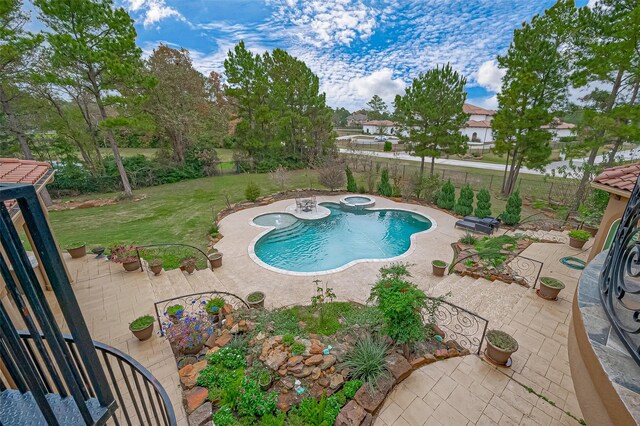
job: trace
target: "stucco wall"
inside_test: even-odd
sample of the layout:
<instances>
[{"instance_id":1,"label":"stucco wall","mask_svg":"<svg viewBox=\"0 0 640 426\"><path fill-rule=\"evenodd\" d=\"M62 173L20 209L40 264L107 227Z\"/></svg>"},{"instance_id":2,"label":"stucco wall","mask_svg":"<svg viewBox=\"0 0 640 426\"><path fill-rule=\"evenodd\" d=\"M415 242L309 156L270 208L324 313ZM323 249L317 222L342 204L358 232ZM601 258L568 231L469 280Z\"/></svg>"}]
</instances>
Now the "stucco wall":
<instances>
[{"instance_id":1,"label":"stucco wall","mask_svg":"<svg viewBox=\"0 0 640 426\"><path fill-rule=\"evenodd\" d=\"M609 230L614 221L621 218L629 199L615 194L610 194L608 204L599 227L592 247L588 259L590 262L597 254L601 252Z\"/></svg>"}]
</instances>

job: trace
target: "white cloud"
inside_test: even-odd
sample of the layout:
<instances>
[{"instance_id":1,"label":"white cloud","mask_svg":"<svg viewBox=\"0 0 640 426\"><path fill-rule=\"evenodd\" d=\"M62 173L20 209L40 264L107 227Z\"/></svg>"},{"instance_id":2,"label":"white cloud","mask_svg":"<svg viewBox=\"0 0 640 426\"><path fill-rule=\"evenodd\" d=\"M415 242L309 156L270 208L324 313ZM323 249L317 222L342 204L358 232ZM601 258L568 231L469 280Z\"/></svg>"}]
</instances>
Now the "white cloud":
<instances>
[{"instance_id":1,"label":"white cloud","mask_svg":"<svg viewBox=\"0 0 640 426\"><path fill-rule=\"evenodd\" d=\"M376 94L383 98L388 104L392 102L396 95L402 93L406 85L402 79L398 78L393 78L393 71L388 68L383 68L365 76L353 79L349 84L349 88L361 99L368 101L372 96Z\"/></svg>"},{"instance_id":2,"label":"white cloud","mask_svg":"<svg viewBox=\"0 0 640 426\"><path fill-rule=\"evenodd\" d=\"M171 17L186 22L186 20L180 12L171 6L166 5L165 0L127 0L128 4L127 8L133 12L141 12L142 22L145 28Z\"/></svg>"},{"instance_id":3,"label":"white cloud","mask_svg":"<svg viewBox=\"0 0 640 426\"><path fill-rule=\"evenodd\" d=\"M473 98L467 99L468 104L469 103L483 108L496 110L498 107L498 102L497 95L493 95L493 96L481 98Z\"/></svg>"},{"instance_id":4,"label":"white cloud","mask_svg":"<svg viewBox=\"0 0 640 426\"><path fill-rule=\"evenodd\" d=\"M497 62L494 60L490 60L482 63L477 72L473 75L478 85L492 91L497 92L501 90L502 79L505 74L505 70L499 68Z\"/></svg>"}]
</instances>

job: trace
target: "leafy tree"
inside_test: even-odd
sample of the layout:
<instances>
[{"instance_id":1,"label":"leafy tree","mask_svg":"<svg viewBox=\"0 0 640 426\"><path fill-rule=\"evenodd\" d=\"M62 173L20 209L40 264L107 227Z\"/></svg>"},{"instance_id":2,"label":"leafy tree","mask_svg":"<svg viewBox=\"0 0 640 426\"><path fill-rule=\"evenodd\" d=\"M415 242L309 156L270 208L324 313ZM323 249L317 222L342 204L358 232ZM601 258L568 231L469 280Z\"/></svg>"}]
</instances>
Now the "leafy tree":
<instances>
[{"instance_id":1,"label":"leafy tree","mask_svg":"<svg viewBox=\"0 0 640 426\"><path fill-rule=\"evenodd\" d=\"M386 104L380 96L376 94L371 99L367 104L370 110L367 115L370 120L379 120L388 119L389 115Z\"/></svg>"},{"instance_id":2,"label":"leafy tree","mask_svg":"<svg viewBox=\"0 0 640 426\"><path fill-rule=\"evenodd\" d=\"M332 120L334 127L347 127L347 119L350 114L351 114L347 109L343 107L340 107L333 110Z\"/></svg>"},{"instance_id":3,"label":"leafy tree","mask_svg":"<svg viewBox=\"0 0 640 426\"><path fill-rule=\"evenodd\" d=\"M344 172L343 164L335 160L331 160L326 164L322 167L318 169L318 174L319 182L324 186L328 188L332 191L341 188L345 185L346 180L346 176Z\"/></svg>"},{"instance_id":4,"label":"leafy tree","mask_svg":"<svg viewBox=\"0 0 640 426\"><path fill-rule=\"evenodd\" d=\"M380 195L389 197L393 195L393 188L390 182L389 175L389 170L385 167L381 172L381 179L378 185L377 190Z\"/></svg>"},{"instance_id":5,"label":"leafy tree","mask_svg":"<svg viewBox=\"0 0 640 426\"><path fill-rule=\"evenodd\" d=\"M384 142L383 151L386 152L391 152L393 149L392 143L390 141L386 141Z\"/></svg>"},{"instance_id":6,"label":"leafy tree","mask_svg":"<svg viewBox=\"0 0 640 426\"><path fill-rule=\"evenodd\" d=\"M40 9L40 20L48 27L44 33L51 70L45 77L49 82L60 85L82 86L93 98L99 113L99 125L104 128L112 150L126 196L132 196L131 186L122 161L113 128L126 124L125 117L109 117L108 108L117 104L124 104L127 100L122 94L138 84L142 66L141 59L141 49L136 46L136 32L131 18L123 8L114 8L112 0L78 0L71 2L67 0L33 0L34 5Z\"/></svg>"},{"instance_id":7,"label":"leafy tree","mask_svg":"<svg viewBox=\"0 0 640 426\"><path fill-rule=\"evenodd\" d=\"M455 188L449 179L448 181L443 184L442 188L439 192L437 196L436 203L438 207L443 209L450 210L454 210L455 200Z\"/></svg>"},{"instance_id":8,"label":"leafy tree","mask_svg":"<svg viewBox=\"0 0 640 426\"><path fill-rule=\"evenodd\" d=\"M511 226L516 225L520 222L521 216L521 211L522 201L519 195L519 191L516 191L508 198L506 207L504 212L500 216L500 217L504 223Z\"/></svg>"},{"instance_id":9,"label":"leafy tree","mask_svg":"<svg viewBox=\"0 0 640 426\"><path fill-rule=\"evenodd\" d=\"M161 43L148 59L148 68L156 83L149 91L147 96L146 109L153 116L156 126L169 141L173 161L180 164L184 163L187 149L199 139L206 139L210 143L210 138L205 136L213 136L219 144L226 131L226 118L220 108L214 103L211 95L208 90L207 79L198 71L194 68L188 51L184 49L172 49ZM215 131L215 135L207 132L207 127Z\"/></svg>"},{"instance_id":10,"label":"leafy tree","mask_svg":"<svg viewBox=\"0 0 640 426\"><path fill-rule=\"evenodd\" d=\"M346 177L347 183L347 191L350 192L354 192L352 193L358 192L357 182L356 181L350 168L347 166L345 170Z\"/></svg>"},{"instance_id":11,"label":"leafy tree","mask_svg":"<svg viewBox=\"0 0 640 426\"><path fill-rule=\"evenodd\" d=\"M491 216L491 209L490 194L488 190L484 188L481 188L476 195L477 203L475 213L475 217L483 218Z\"/></svg>"},{"instance_id":12,"label":"leafy tree","mask_svg":"<svg viewBox=\"0 0 640 426\"><path fill-rule=\"evenodd\" d=\"M459 215L464 216L471 215L473 212L473 207L474 193L469 185L464 185L460 191L460 195L454 207L454 212Z\"/></svg>"},{"instance_id":13,"label":"leafy tree","mask_svg":"<svg viewBox=\"0 0 640 426\"><path fill-rule=\"evenodd\" d=\"M562 104L566 98L568 84L569 66L566 53L562 51L570 41L570 30L575 13L575 7L572 0L560 0L542 15L537 15L529 22L523 23L522 27L515 30L512 42L506 54L498 57L498 66L506 71L502 81L502 89L498 96L498 111L492 123L496 143L495 152L499 154L507 154L503 190L504 194L512 194L522 165L540 169L550 162L551 149L549 144L552 134L541 127L553 121L552 107Z\"/></svg>"},{"instance_id":14,"label":"leafy tree","mask_svg":"<svg viewBox=\"0 0 640 426\"><path fill-rule=\"evenodd\" d=\"M405 141L413 154L421 158L421 165L420 174L424 175L424 164L426 155L432 157L430 175L434 173L435 158L439 157L443 154L461 154L466 152L467 147L466 143L468 138L460 133L460 128L464 126L470 115L463 113L463 105L466 99L464 88L467 81L448 64L441 68L432 69L414 79L411 86L407 87L403 96L397 95L395 99L395 113L401 129L400 138Z\"/></svg>"}]
</instances>

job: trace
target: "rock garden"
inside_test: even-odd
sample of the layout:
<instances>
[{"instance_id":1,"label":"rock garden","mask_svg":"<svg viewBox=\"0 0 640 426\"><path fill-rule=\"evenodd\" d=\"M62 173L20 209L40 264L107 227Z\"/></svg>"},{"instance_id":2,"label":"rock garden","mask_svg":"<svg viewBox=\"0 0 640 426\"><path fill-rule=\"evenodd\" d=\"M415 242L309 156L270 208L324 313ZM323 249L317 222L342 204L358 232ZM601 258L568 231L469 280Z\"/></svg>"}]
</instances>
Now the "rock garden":
<instances>
[{"instance_id":1,"label":"rock garden","mask_svg":"<svg viewBox=\"0 0 640 426\"><path fill-rule=\"evenodd\" d=\"M470 352L448 337L436 324L437 310L444 300L428 297L410 281L409 265L393 264L381 269L378 281L372 287L368 305L337 301L333 290L320 281L314 281L308 306L296 305L275 310L251 309L229 303L223 294L186 309L179 305L168 306L163 328L164 336L168 339L176 356L185 407L190 425L255 425L370 425L390 390L421 366L451 357L465 355Z\"/></svg>"}]
</instances>

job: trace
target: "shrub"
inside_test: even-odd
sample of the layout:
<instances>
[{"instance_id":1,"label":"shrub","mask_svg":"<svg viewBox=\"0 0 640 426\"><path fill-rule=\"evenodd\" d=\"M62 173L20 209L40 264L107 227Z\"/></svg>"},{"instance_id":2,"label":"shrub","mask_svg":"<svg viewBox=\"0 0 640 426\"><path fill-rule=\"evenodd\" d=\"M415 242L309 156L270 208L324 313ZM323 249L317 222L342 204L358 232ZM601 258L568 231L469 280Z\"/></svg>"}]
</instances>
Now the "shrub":
<instances>
[{"instance_id":1,"label":"shrub","mask_svg":"<svg viewBox=\"0 0 640 426\"><path fill-rule=\"evenodd\" d=\"M451 210L454 208L455 202L455 189L453 185L449 179L448 181L444 183L441 189L438 194L436 202L437 206L442 209Z\"/></svg>"},{"instance_id":2,"label":"shrub","mask_svg":"<svg viewBox=\"0 0 640 426\"><path fill-rule=\"evenodd\" d=\"M110 254L109 258L112 262L117 263L127 263L134 262L139 260L137 247L132 244L127 245L117 245L113 246L110 250ZM139 254L142 255L142 252Z\"/></svg>"},{"instance_id":3,"label":"shrub","mask_svg":"<svg viewBox=\"0 0 640 426\"><path fill-rule=\"evenodd\" d=\"M478 240L474 235L468 232L464 234L464 236L459 239L459 242L469 245L475 245Z\"/></svg>"},{"instance_id":4,"label":"shrub","mask_svg":"<svg viewBox=\"0 0 640 426\"><path fill-rule=\"evenodd\" d=\"M215 387L222 390L244 378L244 369L240 368L233 370L227 369L221 365L209 365L199 372L196 383L199 386L208 388Z\"/></svg>"},{"instance_id":5,"label":"shrub","mask_svg":"<svg viewBox=\"0 0 640 426\"><path fill-rule=\"evenodd\" d=\"M360 388L362 386L363 382L362 380L354 379L355 380L350 380L345 383L343 387L344 394L348 400L353 399L356 393Z\"/></svg>"},{"instance_id":6,"label":"shrub","mask_svg":"<svg viewBox=\"0 0 640 426\"><path fill-rule=\"evenodd\" d=\"M291 334L287 334L283 336L282 340L282 344L286 346L291 346L295 341L295 339L293 335Z\"/></svg>"},{"instance_id":7,"label":"shrub","mask_svg":"<svg viewBox=\"0 0 640 426\"><path fill-rule=\"evenodd\" d=\"M464 185L461 189L459 198L454 207L454 212L459 215L464 216L471 215L473 212L473 205L474 195L473 191L469 185Z\"/></svg>"},{"instance_id":8,"label":"shrub","mask_svg":"<svg viewBox=\"0 0 640 426\"><path fill-rule=\"evenodd\" d=\"M262 417L260 424L262 426L284 426L286 419L286 413L281 411L276 415L272 414L268 414Z\"/></svg>"},{"instance_id":9,"label":"shrub","mask_svg":"<svg viewBox=\"0 0 640 426\"><path fill-rule=\"evenodd\" d=\"M511 226L516 225L520 222L521 216L521 211L522 201L520 198L519 193L520 192L516 191L508 198L505 210L500 216L502 221L506 224Z\"/></svg>"},{"instance_id":10,"label":"shrub","mask_svg":"<svg viewBox=\"0 0 640 426\"><path fill-rule=\"evenodd\" d=\"M208 234L213 238L215 238L219 236L219 226L220 225L213 223L209 229Z\"/></svg>"},{"instance_id":11,"label":"shrub","mask_svg":"<svg viewBox=\"0 0 640 426\"><path fill-rule=\"evenodd\" d=\"M358 188L358 192L361 193L366 193L367 191L364 185L360 185Z\"/></svg>"},{"instance_id":12,"label":"shrub","mask_svg":"<svg viewBox=\"0 0 640 426\"><path fill-rule=\"evenodd\" d=\"M253 182L249 182L246 187L245 190L245 196L248 201L255 202L260 195L260 189L258 185L257 185Z\"/></svg>"},{"instance_id":13,"label":"shrub","mask_svg":"<svg viewBox=\"0 0 640 426\"><path fill-rule=\"evenodd\" d=\"M303 399L301 403L296 407L292 409L289 419L289 424L299 424L307 426L326 426L333 425L337 416L340 411L340 407L335 398L329 400L324 393L320 401L310 397Z\"/></svg>"},{"instance_id":14,"label":"shrub","mask_svg":"<svg viewBox=\"0 0 640 426\"><path fill-rule=\"evenodd\" d=\"M130 325L130 330L134 330L135 331L144 329L148 327L153 324L154 320L154 318L150 315L144 315L134 320Z\"/></svg>"},{"instance_id":15,"label":"shrub","mask_svg":"<svg viewBox=\"0 0 640 426\"><path fill-rule=\"evenodd\" d=\"M493 345L505 351L514 351L518 348L518 344L516 340L511 336L507 333L499 330L488 330L486 336L488 341Z\"/></svg>"},{"instance_id":16,"label":"shrub","mask_svg":"<svg viewBox=\"0 0 640 426\"><path fill-rule=\"evenodd\" d=\"M491 216L491 209L490 194L488 190L483 188L476 194L477 202L475 213L475 217L483 218Z\"/></svg>"},{"instance_id":17,"label":"shrub","mask_svg":"<svg viewBox=\"0 0 640 426\"><path fill-rule=\"evenodd\" d=\"M381 172L381 179L378 185L377 190L380 195L390 197L393 193L393 189L389 179L389 172L387 168L383 168Z\"/></svg>"},{"instance_id":18,"label":"shrub","mask_svg":"<svg viewBox=\"0 0 640 426\"><path fill-rule=\"evenodd\" d=\"M304 344L299 342L296 342L291 345L291 351L292 355L298 355L303 354L306 348Z\"/></svg>"},{"instance_id":19,"label":"shrub","mask_svg":"<svg viewBox=\"0 0 640 426\"><path fill-rule=\"evenodd\" d=\"M242 349L231 348L226 346L213 353L206 355L206 358L209 363L214 366L218 365L230 370L234 370L246 367L246 362L245 353Z\"/></svg>"},{"instance_id":20,"label":"shrub","mask_svg":"<svg viewBox=\"0 0 640 426\"><path fill-rule=\"evenodd\" d=\"M324 186L328 188L332 191L342 188L345 184L346 180L346 176L344 172L343 165L337 161L331 161L323 167L318 170L318 178L320 183Z\"/></svg>"},{"instance_id":21,"label":"shrub","mask_svg":"<svg viewBox=\"0 0 640 426\"><path fill-rule=\"evenodd\" d=\"M239 388L240 392L236 399L235 407L238 413L242 417L261 417L267 414L271 414L275 412L278 394L275 392L266 393L262 391L258 382L250 378L245 378Z\"/></svg>"},{"instance_id":22,"label":"shrub","mask_svg":"<svg viewBox=\"0 0 640 426\"><path fill-rule=\"evenodd\" d=\"M213 416L213 421L216 426L232 426L241 425L238 421L234 416L231 407L227 406L222 406Z\"/></svg>"},{"instance_id":23,"label":"shrub","mask_svg":"<svg viewBox=\"0 0 640 426\"><path fill-rule=\"evenodd\" d=\"M356 181L350 168L347 166L345 170L346 177L347 183L347 191L350 192L358 192L358 189Z\"/></svg>"},{"instance_id":24,"label":"shrub","mask_svg":"<svg viewBox=\"0 0 640 426\"><path fill-rule=\"evenodd\" d=\"M390 141L386 141L384 142L383 151L386 152L391 152L393 149L392 143Z\"/></svg>"},{"instance_id":25,"label":"shrub","mask_svg":"<svg viewBox=\"0 0 640 426\"><path fill-rule=\"evenodd\" d=\"M211 299L206 302L205 308L206 312L211 313L217 313L223 306L224 308L225 303L224 299L220 298L221 297L217 297Z\"/></svg>"},{"instance_id":26,"label":"shrub","mask_svg":"<svg viewBox=\"0 0 640 426\"><path fill-rule=\"evenodd\" d=\"M366 334L357 340L352 351L346 354L343 364L350 372L353 378L365 382L369 387L373 389L381 378L388 376L385 360L390 351L389 345L380 337L375 337L370 334Z\"/></svg>"},{"instance_id":27,"label":"shrub","mask_svg":"<svg viewBox=\"0 0 640 426\"><path fill-rule=\"evenodd\" d=\"M585 241L589 240L591 238L591 234L589 232L582 230L573 230L568 233L569 237L573 238L578 240Z\"/></svg>"}]
</instances>

